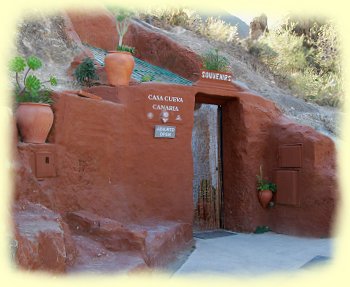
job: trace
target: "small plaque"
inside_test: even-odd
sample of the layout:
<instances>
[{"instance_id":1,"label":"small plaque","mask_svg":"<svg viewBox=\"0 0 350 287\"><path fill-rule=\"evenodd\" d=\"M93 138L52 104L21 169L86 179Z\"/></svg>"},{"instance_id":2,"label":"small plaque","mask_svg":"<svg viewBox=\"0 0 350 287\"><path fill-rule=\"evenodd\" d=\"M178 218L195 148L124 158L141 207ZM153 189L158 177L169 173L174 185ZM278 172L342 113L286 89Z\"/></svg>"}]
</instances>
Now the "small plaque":
<instances>
[{"instance_id":1,"label":"small plaque","mask_svg":"<svg viewBox=\"0 0 350 287\"><path fill-rule=\"evenodd\" d=\"M176 132L176 127L174 126L167 126L157 125L155 126L155 130L154 137L157 138L175 138Z\"/></svg>"},{"instance_id":2,"label":"small plaque","mask_svg":"<svg viewBox=\"0 0 350 287\"><path fill-rule=\"evenodd\" d=\"M35 155L36 176L38 178L42 178L55 177L56 175L55 158L52 152L36 152Z\"/></svg>"}]
</instances>

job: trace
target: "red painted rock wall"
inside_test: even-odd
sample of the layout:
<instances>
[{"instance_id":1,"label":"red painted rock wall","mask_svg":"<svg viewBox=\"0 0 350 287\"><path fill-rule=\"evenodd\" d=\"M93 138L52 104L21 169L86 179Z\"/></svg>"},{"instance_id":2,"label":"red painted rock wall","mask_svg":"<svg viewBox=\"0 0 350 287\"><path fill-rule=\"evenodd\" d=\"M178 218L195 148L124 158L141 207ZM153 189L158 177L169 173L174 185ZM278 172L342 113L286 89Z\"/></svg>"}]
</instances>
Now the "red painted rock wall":
<instances>
[{"instance_id":1,"label":"red painted rock wall","mask_svg":"<svg viewBox=\"0 0 350 287\"><path fill-rule=\"evenodd\" d=\"M117 43L117 34L115 18L108 10L100 8L96 10L70 10L66 11L70 21L66 21L66 25L71 23L72 27L68 26L67 31L67 35L74 35L70 37L77 40L73 31L77 34L82 42L107 50L115 50Z\"/></svg>"},{"instance_id":2,"label":"red painted rock wall","mask_svg":"<svg viewBox=\"0 0 350 287\"><path fill-rule=\"evenodd\" d=\"M51 203L41 199L48 207L61 212L80 210L87 210L123 222L140 222L146 219L180 220L186 222L192 222L192 160L185 162L181 158L191 158L191 138L193 97L185 90L178 94L177 87L158 84L149 85L145 84L119 88L95 87L90 90L98 95L103 94L112 99L111 91L114 91L115 102L107 101L98 101L73 95L57 94L54 108L55 116L55 123L49 139L55 145L57 177L47 178L40 183L41 189L50 190ZM152 121L147 118L147 113L151 111L153 102L147 99L149 94L180 95L186 100L182 105L183 123L179 124L176 139L154 139L153 134L154 124L161 124L158 110ZM22 157L30 157L23 151ZM45 192L40 195L45 196Z\"/></svg>"},{"instance_id":3,"label":"red painted rock wall","mask_svg":"<svg viewBox=\"0 0 350 287\"><path fill-rule=\"evenodd\" d=\"M192 81L198 80L201 65L201 61L199 56L192 51L182 46L160 33L155 32L148 28L140 24L135 21L131 21L128 30L123 39L123 44L135 47L135 56L152 64L162 67L180 75ZM68 37L80 43L80 41L106 50L115 50L118 39L118 34L116 28L116 22L113 15L107 10L103 9L96 11L67 11L66 30Z\"/></svg>"},{"instance_id":4,"label":"red painted rock wall","mask_svg":"<svg viewBox=\"0 0 350 287\"><path fill-rule=\"evenodd\" d=\"M59 214L55 213L39 204L35 204L25 201L19 201L15 204L13 209L14 215L14 237L17 242L18 247L15 255L15 259L19 266L25 269L53 271L56 272L64 272L69 266L73 264L76 256L76 251L68 227Z\"/></svg>"},{"instance_id":5,"label":"red painted rock wall","mask_svg":"<svg viewBox=\"0 0 350 287\"><path fill-rule=\"evenodd\" d=\"M201 66L201 61L199 56L192 51L180 45L173 40L160 33L154 32L148 28L134 21L130 25L124 39L124 43L135 48L135 56L154 65L162 67L192 81L196 81L198 79Z\"/></svg>"},{"instance_id":6,"label":"red painted rock wall","mask_svg":"<svg viewBox=\"0 0 350 287\"><path fill-rule=\"evenodd\" d=\"M258 225L260 219L264 217L264 212L259 203L257 198L256 185L256 175L261 164L266 165L266 162L270 160L264 153L265 148L269 145L268 131L272 124L271 120L278 116L279 112L272 103L261 99L257 100L252 100L252 96L248 95L231 102L224 106L223 111L223 149L224 157L223 164L224 174L225 226L228 228L247 232L251 232ZM266 176L272 174L270 170L265 171Z\"/></svg>"},{"instance_id":7,"label":"red painted rock wall","mask_svg":"<svg viewBox=\"0 0 350 287\"><path fill-rule=\"evenodd\" d=\"M196 102L201 103L222 104L223 108L223 184L224 206L224 227L236 231L253 232L258 225L267 225L274 231L286 234L323 237L331 235L334 222L338 192L335 158L336 154L334 143L331 139L315 131L314 129L296 124L285 118L272 102L239 90L234 91L234 86L229 93L223 86L220 90L201 87L200 82L196 96ZM299 201L299 205L276 204L273 208L264 209L260 206L256 189L256 176L259 172L259 166L263 166L264 177L276 181L275 171L281 169L278 164L278 153L279 147L284 144L303 144L302 168L284 168L284 170L299 170L297 196Z\"/></svg>"},{"instance_id":8,"label":"red painted rock wall","mask_svg":"<svg viewBox=\"0 0 350 287\"><path fill-rule=\"evenodd\" d=\"M318 133L312 128L298 125L285 118L281 118L272 128L270 133L271 141L266 153L271 159L277 160L272 163L272 167L277 170L294 170L298 171L298 179L299 183L297 197L300 203L297 205L284 205L278 204L270 210L268 218L269 223L272 229L282 233L297 234L308 236L330 236L333 230L333 226L336 219L335 213L338 197L339 199L338 191L336 161L336 152L334 142L328 137ZM273 151L276 155L279 145L294 143L302 144L302 157L301 168L291 168L284 169L278 168L277 158L273 155Z\"/></svg>"},{"instance_id":9,"label":"red painted rock wall","mask_svg":"<svg viewBox=\"0 0 350 287\"><path fill-rule=\"evenodd\" d=\"M260 97L242 91L237 88L235 92L225 89L211 89L206 87L199 90L196 95L197 102L216 104L221 104L223 108L222 113L222 124L223 172L224 222L225 228L238 231L247 232L252 232L266 216L266 211L262 209L258 201L256 186L256 178L261 164L266 165L271 159L265 155L265 150L269 144L269 131L274 121L280 117L281 113L276 107L274 103ZM265 173L267 177L272 175L272 170L268 169Z\"/></svg>"},{"instance_id":10,"label":"red painted rock wall","mask_svg":"<svg viewBox=\"0 0 350 287\"><path fill-rule=\"evenodd\" d=\"M63 215L81 210L125 224L155 224L170 220L188 225L192 223L193 215L192 182L193 172L191 146L194 102L215 103L223 105L223 143L225 228L237 231L252 232L259 225L268 225L275 231L288 234L318 236L329 236L334 215L336 195L335 153L333 141L309 128L287 122L273 103L261 97L247 93L232 85L223 87L212 87L197 85L190 87L157 83L146 83L137 85L114 88L105 86L94 87L86 90L105 99L96 100L63 93L55 95L55 123L49 139L51 144L39 145L19 145L19 153L22 164L29 170L17 179L17 199L27 199L38 202ZM276 153L280 144L304 142L303 173L300 182L300 207L279 205L264 210L257 201L256 178L260 164L264 165L264 174L272 180L277 166ZM34 152L46 150L55 154L56 176L39 180L35 178L30 159ZM178 111L170 111L166 125L176 126L176 139L154 139L154 126L163 124L160 117L161 111L159 105L177 106ZM175 119L181 114L181 122Z\"/></svg>"}]
</instances>

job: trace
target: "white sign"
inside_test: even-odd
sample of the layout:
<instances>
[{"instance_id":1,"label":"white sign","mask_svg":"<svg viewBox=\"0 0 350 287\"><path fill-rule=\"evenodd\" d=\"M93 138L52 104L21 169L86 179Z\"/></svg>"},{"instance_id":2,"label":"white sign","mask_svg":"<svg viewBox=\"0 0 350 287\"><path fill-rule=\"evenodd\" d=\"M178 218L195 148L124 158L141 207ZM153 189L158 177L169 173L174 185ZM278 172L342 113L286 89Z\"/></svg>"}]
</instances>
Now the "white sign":
<instances>
[{"instance_id":1,"label":"white sign","mask_svg":"<svg viewBox=\"0 0 350 287\"><path fill-rule=\"evenodd\" d=\"M157 138L175 138L176 132L176 127L174 126L165 126L157 125L155 126L155 130L154 137Z\"/></svg>"},{"instance_id":2,"label":"white sign","mask_svg":"<svg viewBox=\"0 0 350 287\"><path fill-rule=\"evenodd\" d=\"M148 99L153 102L155 102L156 103L152 104L152 109L155 110L163 110L176 112L180 111L179 106L175 105L178 103L184 103L184 101L182 97L170 96L165 96L153 94L148 94Z\"/></svg>"},{"instance_id":3,"label":"white sign","mask_svg":"<svg viewBox=\"0 0 350 287\"><path fill-rule=\"evenodd\" d=\"M230 74L214 72L206 71L202 71L202 73L201 77L204 79L208 79L224 81L231 82L232 78L232 76Z\"/></svg>"}]
</instances>

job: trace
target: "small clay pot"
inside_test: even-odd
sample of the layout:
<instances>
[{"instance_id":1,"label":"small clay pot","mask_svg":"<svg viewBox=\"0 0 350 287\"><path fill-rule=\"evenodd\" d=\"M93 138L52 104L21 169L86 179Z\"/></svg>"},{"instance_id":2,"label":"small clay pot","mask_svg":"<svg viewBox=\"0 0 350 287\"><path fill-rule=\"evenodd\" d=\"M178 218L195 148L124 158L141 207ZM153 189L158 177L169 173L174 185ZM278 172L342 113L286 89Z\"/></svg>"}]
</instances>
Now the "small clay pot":
<instances>
[{"instance_id":1,"label":"small clay pot","mask_svg":"<svg viewBox=\"0 0 350 287\"><path fill-rule=\"evenodd\" d=\"M105 69L107 76L108 83L113 86L122 85L129 85L129 84L135 63L134 64L134 59L131 53L123 51L109 51L105 58Z\"/></svg>"},{"instance_id":2,"label":"small clay pot","mask_svg":"<svg viewBox=\"0 0 350 287\"><path fill-rule=\"evenodd\" d=\"M263 208L267 208L267 207L273 196L273 194L271 190L261 190L263 191L259 191L258 194L259 199L260 203L261 204Z\"/></svg>"},{"instance_id":3,"label":"small clay pot","mask_svg":"<svg viewBox=\"0 0 350 287\"><path fill-rule=\"evenodd\" d=\"M24 103L20 103L16 111L16 119L18 128L22 138L23 142L30 143L45 143L47 137L50 130L52 126L54 117L53 112L49 104L26 102Z\"/></svg>"}]
</instances>

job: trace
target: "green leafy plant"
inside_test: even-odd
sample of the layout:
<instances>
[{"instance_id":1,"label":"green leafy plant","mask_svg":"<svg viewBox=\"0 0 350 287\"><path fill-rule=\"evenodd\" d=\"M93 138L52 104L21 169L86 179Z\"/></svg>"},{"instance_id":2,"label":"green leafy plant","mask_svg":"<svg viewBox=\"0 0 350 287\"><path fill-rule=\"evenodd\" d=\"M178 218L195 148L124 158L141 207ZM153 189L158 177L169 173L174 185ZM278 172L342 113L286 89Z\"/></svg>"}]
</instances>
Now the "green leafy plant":
<instances>
[{"instance_id":1,"label":"green leafy plant","mask_svg":"<svg viewBox=\"0 0 350 287\"><path fill-rule=\"evenodd\" d=\"M142 82L148 82L154 80L154 75L146 74L142 76L141 81Z\"/></svg>"},{"instance_id":2,"label":"green leafy plant","mask_svg":"<svg viewBox=\"0 0 350 287\"><path fill-rule=\"evenodd\" d=\"M120 8L116 17L117 25L117 29L119 37L118 47L123 45L122 44L123 38L125 34L126 33L130 22L129 20L132 14L132 12L128 10L124 9Z\"/></svg>"},{"instance_id":3,"label":"green leafy plant","mask_svg":"<svg viewBox=\"0 0 350 287\"><path fill-rule=\"evenodd\" d=\"M118 44L116 50L119 51L124 51L132 53L134 53L134 48L123 45L123 39L128 29L130 23L130 19L135 13L123 7L113 6L115 7L108 7L111 12L115 15L116 22L116 26L119 38L118 40Z\"/></svg>"},{"instance_id":4,"label":"green leafy plant","mask_svg":"<svg viewBox=\"0 0 350 287\"><path fill-rule=\"evenodd\" d=\"M337 32L334 23L327 21L323 23L311 20L300 19L297 21L290 19L286 19L285 23L281 26L276 28L265 34L256 41L252 41L248 45L249 52L259 58L271 71L288 85L295 96L302 98L307 101L311 101L321 105L326 105L338 107L342 105L344 101L344 97L341 70L341 65Z\"/></svg>"},{"instance_id":5,"label":"green leafy plant","mask_svg":"<svg viewBox=\"0 0 350 287\"><path fill-rule=\"evenodd\" d=\"M82 63L78 65L74 72L74 75L77 81L82 85L87 86L89 87L93 85L93 80L98 80L99 78L96 72L96 68L95 64L91 58L87 57L83 59Z\"/></svg>"},{"instance_id":6,"label":"green leafy plant","mask_svg":"<svg viewBox=\"0 0 350 287\"><path fill-rule=\"evenodd\" d=\"M42 81L36 76L29 73L32 71L36 71L42 67L42 63L40 59L34 56L31 56L26 59L20 56L16 56L11 60L9 65L10 71L15 73L16 83L15 89L16 101L19 102L25 102L48 103L48 104L52 103L51 94L51 90L47 88L44 84L48 83L52 86L56 86L57 82L56 78L52 76L46 81ZM22 76L22 82L20 79Z\"/></svg>"},{"instance_id":7,"label":"green leafy plant","mask_svg":"<svg viewBox=\"0 0 350 287\"><path fill-rule=\"evenodd\" d=\"M275 184L270 181L263 178L262 164L261 166L260 164L260 173L261 174L257 175L257 190L260 191L265 190L269 190L273 192L274 193L276 192L277 188L276 184Z\"/></svg>"},{"instance_id":8,"label":"green leafy plant","mask_svg":"<svg viewBox=\"0 0 350 287\"><path fill-rule=\"evenodd\" d=\"M211 50L206 53L202 56L203 68L209 70L219 71L224 72L228 71L229 62L225 56L219 55L218 49L214 49L216 50Z\"/></svg>"},{"instance_id":9,"label":"green leafy plant","mask_svg":"<svg viewBox=\"0 0 350 287\"><path fill-rule=\"evenodd\" d=\"M131 47L124 45L120 46L118 46L117 49L117 51L123 51L128 52L132 54L134 54L135 50L135 48L133 47Z\"/></svg>"},{"instance_id":10,"label":"green leafy plant","mask_svg":"<svg viewBox=\"0 0 350 287\"><path fill-rule=\"evenodd\" d=\"M267 226L257 226L254 232L256 234L260 234L271 231L271 229Z\"/></svg>"}]
</instances>

